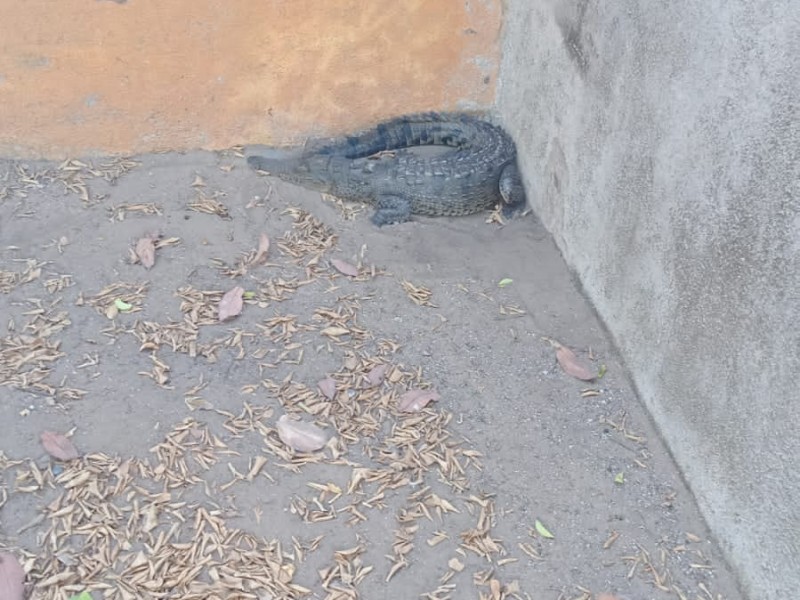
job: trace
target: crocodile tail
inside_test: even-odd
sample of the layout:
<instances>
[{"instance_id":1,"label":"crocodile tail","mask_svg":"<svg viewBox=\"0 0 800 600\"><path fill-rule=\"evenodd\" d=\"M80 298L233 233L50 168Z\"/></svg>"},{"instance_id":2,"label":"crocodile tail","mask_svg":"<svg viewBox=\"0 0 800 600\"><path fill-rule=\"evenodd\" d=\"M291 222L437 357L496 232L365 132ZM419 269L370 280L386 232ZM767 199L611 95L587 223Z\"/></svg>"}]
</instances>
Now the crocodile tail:
<instances>
[{"instance_id":1,"label":"crocodile tail","mask_svg":"<svg viewBox=\"0 0 800 600\"><path fill-rule=\"evenodd\" d=\"M314 153L329 154L339 154L351 159L364 158L380 152L425 145L439 145L460 148L466 147L474 137L474 128L481 126L478 117L464 113L446 113L428 112L401 116L378 124L373 128L359 134L341 138L331 143L314 148Z\"/></svg>"}]
</instances>

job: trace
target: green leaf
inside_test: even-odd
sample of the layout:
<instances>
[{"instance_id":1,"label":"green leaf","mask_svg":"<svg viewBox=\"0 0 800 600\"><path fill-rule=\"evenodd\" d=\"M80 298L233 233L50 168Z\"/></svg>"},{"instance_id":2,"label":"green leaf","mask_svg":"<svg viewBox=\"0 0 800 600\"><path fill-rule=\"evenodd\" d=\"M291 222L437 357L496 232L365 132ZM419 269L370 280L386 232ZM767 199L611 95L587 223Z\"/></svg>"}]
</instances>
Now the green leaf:
<instances>
[{"instance_id":1,"label":"green leaf","mask_svg":"<svg viewBox=\"0 0 800 600\"><path fill-rule=\"evenodd\" d=\"M71 596L68 600L94 600L92 596L89 592L85 591L84 591L80 593L81 594Z\"/></svg>"},{"instance_id":2,"label":"green leaf","mask_svg":"<svg viewBox=\"0 0 800 600\"><path fill-rule=\"evenodd\" d=\"M122 312L130 311L133 307L133 305L125 302L117 297L114 302L115 307Z\"/></svg>"},{"instance_id":3,"label":"green leaf","mask_svg":"<svg viewBox=\"0 0 800 600\"><path fill-rule=\"evenodd\" d=\"M597 377L601 378L606 374L607 370L607 366L604 364L602 364L599 369Z\"/></svg>"},{"instance_id":4,"label":"green leaf","mask_svg":"<svg viewBox=\"0 0 800 600\"><path fill-rule=\"evenodd\" d=\"M509 278L504 278L499 281L498 286L502 288L506 287L512 283L513 283L513 279Z\"/></svg>"},{"instance_id":5,"label":"green leaf","mask_svg":"<svg viewBox=\"0 0 800 600\"><path fill-rule=\"evenodd\" d=\"M554 535L546 528L540 520L536 519L535 524L535 529L538 534L545 538L550 539L554 539Z\"/></svg>"},{"instance_id":6,"label":"green leaf","mask_svg":"<svg viewBox=\"0 0 800 600\"><path fill-rule=\"evenodd\" d=\"M243 297L247 299L251 299L255 297L255 292L251 291L247 291L243 293Z\"/></svg>"},{"instance_id":7,"label":"green leaf","mask_svg":"<svg viewBox=\"0 0 800 600\"><path fill-rule=\"evenodd\" d=\"M621 472L614 477L614 482L617 484L624 484L625 480L624 474L625 473Z\"/></svg>"}]
</instances>

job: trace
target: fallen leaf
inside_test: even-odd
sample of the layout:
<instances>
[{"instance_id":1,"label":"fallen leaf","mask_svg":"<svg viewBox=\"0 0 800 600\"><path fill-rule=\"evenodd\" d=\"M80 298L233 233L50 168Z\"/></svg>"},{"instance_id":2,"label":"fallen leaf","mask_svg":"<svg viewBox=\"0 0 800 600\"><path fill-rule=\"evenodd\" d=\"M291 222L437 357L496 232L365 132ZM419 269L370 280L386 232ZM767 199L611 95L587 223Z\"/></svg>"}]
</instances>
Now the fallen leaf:
<instances>
[{"instance_id":1,"label":"fallen leaf","mask_svg":"<svg viewBox=\"0 0 800 600\"><path fill-rule=\"evenodd\" d=\"M192 184L190 185L193 187L202 187L206 186L206 184L203 178L198 174L196 174L195 178Z\"/></svg>"},{"instance_id":2,"label":"fallen leaf","mask_svg":"<svg viewBox=\"0 0 800 600\"><path fill-rule=\"evenodd\" d=\"M233 317L237 316L241 313L243 306L243 298L244 290L241 286L237 286L224 294L219 303L218 310L218 316L219 322L223 322Z\"/></svg>"},{"instance_id":3,"label":"fallen leaf","mask_svg":"<svg viewBox=\"0 0 800 600\"><path fill-rule=\"evenodd\" d=\"M376 387L380 385L383 381L391 365L386 364L382 364L377 366L370 370L366 377L368 381L368 387Z\"/></svg>"},{"instance_id":4,"label":"fallen leaf","mask_svg":"<svg viewBox=\"0 0 800 600\"><path fill-rule=\"evenodd\" d=\"M405 412L417 412L421 410L431 402L436 401L440 399L440 395L434 391L430 390L422 390L412 389L401 395L398 399L398 406L400 411Z\"/></svg>"},{"instance_id":5,"label":"fallen leaf","mask_svg":"<svg viewBox=\"0 0 800 600\"><path fill-rule=\"evenodd\" d=\"M622 600L622 598L612 594L602 593L597 596L597 600Z\"/></svg>"},{"instance_id":6,"label":"fallen leaf","mask_svg":"<svg viewBox=\"0 0 800 600\"><path fill-rule=\"evenodd\" d=\"M498 286L502 288L507 286L513 283L513 279L507 278L503 278L505 279L501 279L498 283Z\"/></svg>"},{"instance_id":7,"label":"fallen leaf","mask_svg":"<svg viewBox=\"0 0 800 600\"><path fill-rule=\"evenodd\" d=\"M282 415L277 422L277 429L280 439L287 445L295 450L303 452L312 452L320 449L324 447L328 440L327 434L320 428L312 424L293 420L287 415Z\"/></svg>"},{"instance_id":8,"label":"fallen leaf","mask_svg":"<svg viewBox=\"0 0 800 600\"><path fill-rule=\"evenodd\" d=\"M614 482L617 484L624 484L625 480L623 472L619 472L614 478Z\"/></svg>"},{"instance_id":9,"label":"fallen leaf","mask_svg":"<svg viewBox=\"0 0 800 600\"><path fill-rule=\"evenodd\" d=\"M61 434L49 431L43 431L40 435L40 439L43 446L49 455L58 460L63 461L70 461L78 458L79 454L77 450L70 440Z\"/></svg>"},{"instance_id":10,"label":"fallen leaf","mask_svg":"<svg viewBox=\"0 0 800 600\"><path fill-rule=\"evenodd\" d=\"M152 237L143 237L137 241L135 248L135 253L141 263L146 269L150 269L155 264L155 250L156 250L154 241Z\"/></svg>"},{"instance_id":11,"label":"fallen leaf","mask_svg":"<svg viewBox=\"0 0 800 600\"><path fill-rule=\"evenodd\" d=\"M17 559L13 554L5 552L0 552L0 599L5 600L23 600L25 593L24 584L25 574L21 565Z\"/></svg>"},{"instance_id":12,"label":"fallen leaf","mask_svg":"<svg viewBox=\"0 0 800 600\"><path fill-rule=\"evenodd\" d=\"M491 600L502 600L501 591L501 585L499 580L492 578L489 582L490 593L491 595Z\"/></svg>"},{"instance_id":13,"label":"fallen leaf","mask_svg":"<svg viewBox=\"0 0 800 600\"><path fill-rule=\"evenodd\" d=\"M606 540L603 545L603 549L609 549L619 538L621 534L617 531L612 531L609 536Z\"/></svg>"},{"instance_id":14,"label":"fallen leaf","mask_svg":"<svg viewBox=\"0 0 800 600\"><path fill-rule=\"evenodd\" d=\"M144 512L144 521L142 524L142 529L145 533L149 533L157 527L159 523L158 517L159 511L158 505L154 503L149 506Z\"/></svg>"},{"instance_id":15,"label":"fallen leaf","mask_svg":"<svg viewBox=\"0 0 800 600\"><path fill-rule=\"evenodd\" d=\"M118 298L114 302L114 307L121 312L125 312L130 311L133 307L133 305L126 302Z\"/></svg>"},{"instance_id":16,"label":"fallen leaf","mask_svg":"<svg viewBox=\"0 0 800 600\"><path fill-rule=\"evenodd\" d=\"M580 380L589 381L594 379L595 375L585 366L581 362L575 354L568 348L559 344L556 347L556 357L559 364L566 373Z\"/></svg>"},{"instance_id":17,"label":"fallen leaf","mask_svg":"<svg viewBox=\"0 0 800 600\"><path fill-rule=\"evenodd\" d=\"M336 337L350 333L350 330L340 327L335 326L327 327L320 332L321 334L332 337Z\"/></svg>"},{"instance_id":18,"label":"fallen leaf","mask_svg":"<svg viewBox=\"0 0 800 600\"><path fill-rule=\"evenodd\" d=\"M203 398L198 396L194 396L192 397L188 397L184 399L186 405L191 411L200 410L214 410L214 406L210 402Z\"/></svg>"},{"instance_id":19,"label":"fallen leaf","mask_svg":"<svg viewBox=\"0 0 800 600\"><path fill-rule=\"evenodd\" d=\"M358 276L359 272L357 267L343 260L334 258L335 259L331 259L331 264L341 273L349 276L354 277Z\"/></svg>"},{"instance_id":20,"label":"fallen leaf","mask_svg":"<svg viewBox=\"0 0 800 600\"><path fill-rule=\"evenodd\" d=\"M88 592L84 591L79 594L71 596L68 600L93 600L93 596Z\"/></svg>"},{"instance_id":21,"label":"fallen leaf","mask_svg":"<svg viewBox=\"0 0 800 600\"><path fill-rule=\"evenodd\" d=\"M322 394L329 400L333 400L335 396L336 392L336 382L331 378L327 378L318 382L317 386Z\"/></svg>"},{"instance_id":22,"label":"fallen leaf","mask_svg":"<svg viewBox=\"0 0 800 600\"><path fill-rule=\"evenodd\" d=\"M464 568L464 564L456 558L453 558L448 561L448 567L454 571L461 572Z\"/></svg>"},{"instance_id":23,"label":"fallen leaf","mask_svg":"<svg viewBox=\"0 0 800 600\"><path fill-rule=\"evenodd\" d=\"M266 233L262 233L260 236L259 241L257 252L253 260L253 264L260 264L266 261L266 260L270 245L270 240Z\"/></svg>"},{"instance_id":24,"label":"fallen leaf","mask_svg":"<svg viewBox=\"0 0 800 600\"><path fill-rule=\"evenodd\" d=\"M536 519L534 526L537 533L543 537L549 539L554 539L554 535L549 531L539 519Z\"/></svg>"}]
</instances>

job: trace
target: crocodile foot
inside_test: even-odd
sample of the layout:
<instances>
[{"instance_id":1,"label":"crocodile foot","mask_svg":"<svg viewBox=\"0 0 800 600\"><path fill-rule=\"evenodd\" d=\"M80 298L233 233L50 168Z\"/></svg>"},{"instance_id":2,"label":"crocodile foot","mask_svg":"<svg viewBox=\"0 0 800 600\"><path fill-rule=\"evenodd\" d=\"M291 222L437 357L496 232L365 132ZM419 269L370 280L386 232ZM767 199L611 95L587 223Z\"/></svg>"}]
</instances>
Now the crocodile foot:
<instances>
[{"instance_id":1,"label":"crocodile foot","mask_svg":"<svg viewBox=\"0 0 800 600\"><path fill-rule=\"evenodd\" d=\"M372 223L379 227L385 225L404 222L409 220L411 216L411 202L409 199L394 195L383 195L378 198L375 211L371 218Z\"/></svg>"}]
</instances>

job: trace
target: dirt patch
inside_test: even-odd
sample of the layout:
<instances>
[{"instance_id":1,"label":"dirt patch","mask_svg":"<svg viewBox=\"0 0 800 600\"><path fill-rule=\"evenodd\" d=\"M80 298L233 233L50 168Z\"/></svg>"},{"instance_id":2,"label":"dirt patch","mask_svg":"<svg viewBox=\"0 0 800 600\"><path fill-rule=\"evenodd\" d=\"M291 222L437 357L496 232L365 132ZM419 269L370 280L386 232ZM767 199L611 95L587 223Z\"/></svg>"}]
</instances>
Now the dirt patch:
<instances>
[{"instance_id":1,"label":"dirt patch","mask_svg":"<svg viewBox=\"0 0 800 600\"><path fill-rule=\"evenodd\" d=\"M673 463L627 383L621 365L547 235L531 216L500 227L482 215L458 219L425 219L377 230L368 222L366 210L256 176L236 151L225 153L160 154L122 160L0 165L1 238L0 309L5 317L0 345L0 544L22 562L34 598L68 598L86 590L96 598L539 598L591 600L606 592L620 598L736 599L741 597ZM284 415L320 430L319 451L300 452L289 447L278 420ZM39 443L44 430L68 434L83 456L66 464L53 461ZM587 383L565 373L577 363L601 377ZM576 353L560 366L555 356L559 342Z\"/></svg>"}]
</instances>

